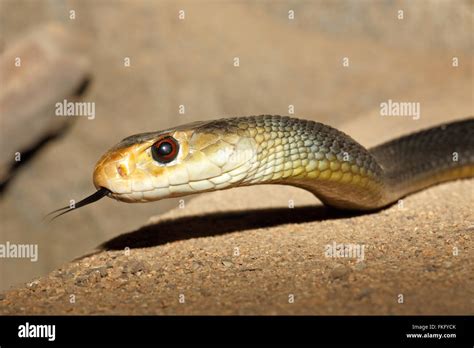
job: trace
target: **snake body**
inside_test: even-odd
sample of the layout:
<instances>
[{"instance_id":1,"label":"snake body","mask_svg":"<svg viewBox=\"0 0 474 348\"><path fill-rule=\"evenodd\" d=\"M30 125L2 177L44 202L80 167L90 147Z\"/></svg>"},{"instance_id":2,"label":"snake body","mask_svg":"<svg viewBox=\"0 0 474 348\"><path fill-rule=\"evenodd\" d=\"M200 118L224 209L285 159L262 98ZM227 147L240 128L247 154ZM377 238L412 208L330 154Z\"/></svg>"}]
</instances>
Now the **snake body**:
<instances>
[{"instance_id":1,"label":"snake body","mask_svg":"<svg viewBox=\"0 0 474 348\"><path fill-rule=\"evenodd\" d=\"M296 186L314 193L324 204L341 209L362 210L372 210L384 207L411 193L448 180L474 177L474 119L471 118L435 127L402 137L368 150L343 132L318 122L281 116L262 115L197 122L162 131L138 134L126 138L103 155L96 165L93 176L94 184L98 190L94 199L105 195L121 201L132 202L146 202L204 192L258 184L280 184Z\"/></svg>"}]
</instances>

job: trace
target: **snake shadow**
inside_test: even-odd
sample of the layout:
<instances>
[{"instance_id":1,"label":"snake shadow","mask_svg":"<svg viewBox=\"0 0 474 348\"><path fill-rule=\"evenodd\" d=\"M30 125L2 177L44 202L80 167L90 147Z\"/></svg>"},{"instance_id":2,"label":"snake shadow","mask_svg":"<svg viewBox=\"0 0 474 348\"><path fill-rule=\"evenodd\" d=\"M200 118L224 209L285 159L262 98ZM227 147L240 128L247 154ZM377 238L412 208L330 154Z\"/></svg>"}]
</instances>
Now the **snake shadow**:
<instances>
[{"instance_id":1,"label":"snake shadow","mask_svg":"<svg viewBox=\"0 0 474 348\"><path fill-rule=\"evenodd\" d=\"M275 208L213 213L202 215L183 217L160 221L154 224L148 225L131 232L120 235L100 245L98 250L122 250L126 247L131 248L143 248L156 246L187 239L222 235L235 232L242 232L253 229L270 227L284 224L312 222L347 218L364 214L360 212L348 211L341 211L320 205L322 206L307 206L292 208Z\"/></svg>"}]
</instances>

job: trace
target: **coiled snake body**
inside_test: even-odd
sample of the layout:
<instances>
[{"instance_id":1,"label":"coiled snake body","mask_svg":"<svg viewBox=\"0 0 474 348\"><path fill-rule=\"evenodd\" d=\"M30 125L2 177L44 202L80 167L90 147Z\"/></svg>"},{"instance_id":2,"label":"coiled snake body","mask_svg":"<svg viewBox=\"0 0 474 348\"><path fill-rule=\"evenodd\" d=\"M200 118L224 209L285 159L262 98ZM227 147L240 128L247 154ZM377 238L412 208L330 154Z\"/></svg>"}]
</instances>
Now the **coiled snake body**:
<instances>
[{"instance_id":1,"label":"coiled snake body","mask_svg":"<svg viewBox=\"0 0 474 348\"><path fill-rule=\"evenodd\" d=\"M106 195L115 199L128 202L145 202L203 192L257 184L280 184L296 186L312 192L325 204L341 209L372 210L384 207L411 193L441 182L474 176L474 119L471 118L435 127L402 137L368 150L344 133L334 128L317 122L281 116L262 115L197 122L162 131L134 135L126 138L103 155L96 165L93 176L94 184L99 191L76 204L75 208L88 204Z\"/></svg>"}]
</instances>

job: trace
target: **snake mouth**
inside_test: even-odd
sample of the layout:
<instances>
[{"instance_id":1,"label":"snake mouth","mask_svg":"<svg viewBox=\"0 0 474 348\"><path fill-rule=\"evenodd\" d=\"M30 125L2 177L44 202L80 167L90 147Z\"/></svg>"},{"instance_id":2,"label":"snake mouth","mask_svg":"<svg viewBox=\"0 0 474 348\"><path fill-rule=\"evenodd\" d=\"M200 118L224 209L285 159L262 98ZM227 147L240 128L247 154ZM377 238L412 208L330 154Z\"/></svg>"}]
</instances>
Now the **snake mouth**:
<instances>
[{"instance_id":1,"label":"snake mouth","mask_svg":"<svg viewBox=\"0 0 474 348\"><path fill-rule=\"evenodd\" d=\"M112 193L108 188L100 187L97 191L78 202L62 208L53 211L47 214L45 217L46 218L52 215L53 215L50 220L51 222L60 216L78 208L80 208L95 202L106 196L110 196ZM52 214L58 213L55 215Z\"/></svg>"}]
</instances>

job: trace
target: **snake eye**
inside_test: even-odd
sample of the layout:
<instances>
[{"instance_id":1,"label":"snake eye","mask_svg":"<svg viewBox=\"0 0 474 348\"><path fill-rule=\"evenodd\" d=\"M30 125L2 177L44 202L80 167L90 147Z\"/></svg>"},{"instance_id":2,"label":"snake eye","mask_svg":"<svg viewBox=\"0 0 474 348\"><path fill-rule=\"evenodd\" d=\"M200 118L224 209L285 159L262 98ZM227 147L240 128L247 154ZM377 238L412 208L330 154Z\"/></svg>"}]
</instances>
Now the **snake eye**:
<instances>
[{"instance_id":1,"label":"snake eye","mask_svg":"<svg viewBox=\"0 0 474 348\"><path fill-rule=\"evenodd\" d=\"M161 139L152 145L151 149L151 153L154 160L160 163L168 163L174 160L178 154L179 146L177 140L170 136L168 136Z\"/></svg>"}]
</instances>

